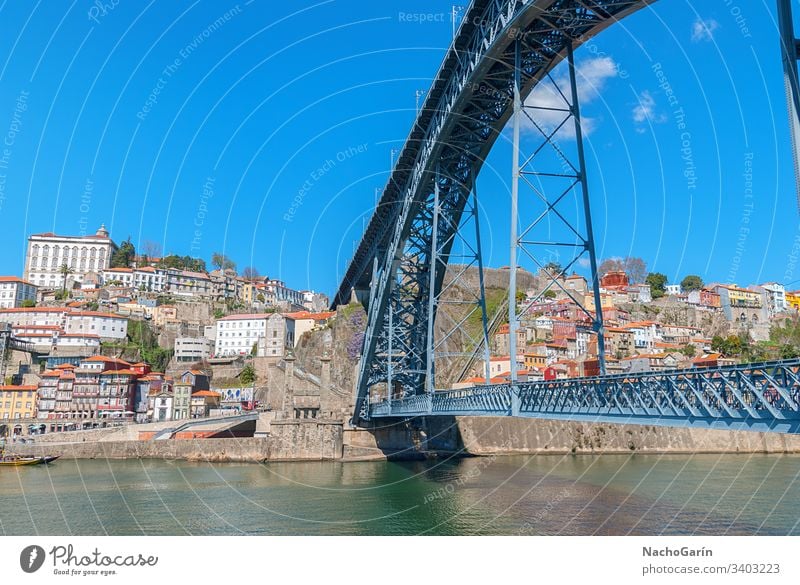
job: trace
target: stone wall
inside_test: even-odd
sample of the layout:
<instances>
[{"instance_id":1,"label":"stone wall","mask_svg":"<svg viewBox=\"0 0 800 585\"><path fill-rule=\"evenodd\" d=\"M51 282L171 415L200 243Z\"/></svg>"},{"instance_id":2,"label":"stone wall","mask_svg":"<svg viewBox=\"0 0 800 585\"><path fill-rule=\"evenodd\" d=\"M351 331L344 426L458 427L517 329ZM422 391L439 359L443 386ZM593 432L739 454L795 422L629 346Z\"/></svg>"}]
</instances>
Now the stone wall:
<instances>
[{"instance_id":1,"label":"stone wall","mask_svg":"<svg viewBox=\"0 0 800 585\"><path fill-rule=\"evenodd\" d=\"M341 423L337 421L319 421L300 419L293 420L278 420L270 422L270 460L312 460L341 459L343 452L343 428Z\"/></svg>"},{"instance_id":2,"label":"stone wall","mask_svg":"<svg viewBox=\"0 0 800 585\"><path fill-rule=\"evenodd\" d=\"M229 462L256 462L270 459L270 443L269 439L253 438L224 439L171 440L161 441L121 441L91 442L30 445L10 445L6 451L10 454L33 455L58 455L65 459L95 459L99 458L122 459L149 458L171 460L176 459L192 461Z\"/></svg>"},{"instance_id":3,"label":"stone wall","mask_svg":"<svg viewBox=\"0 0 800 585\"><path fill-rule=\"evenodd\" d=\"M633 425L624 425L500 417L457 417L456 422L462 443L466 452L472 455L566 453L705 453L800 453L800 436L772 433Z\"/></svg>"}]
</instances>

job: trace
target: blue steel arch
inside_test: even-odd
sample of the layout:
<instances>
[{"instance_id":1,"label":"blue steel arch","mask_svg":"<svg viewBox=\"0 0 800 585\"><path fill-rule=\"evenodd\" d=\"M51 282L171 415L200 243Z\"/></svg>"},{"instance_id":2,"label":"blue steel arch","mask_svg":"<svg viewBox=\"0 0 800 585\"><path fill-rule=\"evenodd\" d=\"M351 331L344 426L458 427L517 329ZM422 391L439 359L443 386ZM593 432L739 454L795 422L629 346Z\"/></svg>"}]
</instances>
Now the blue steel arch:
<instances>
[{"instance_id":1,"label":"blue steel arch","mask_svg":"<svg viewBox=\"0 0 800 585\"><path fill-rule=\"evenodd\" d=\"M353 257L333 301L334 306L347 303L354 292L367 309L368 318L358 382L355 422L359 419L371 386L389 381L403 389L405 395L422 391L426 373L429 321L435 319L436 307L426 300L437 296L443 284L444 270L431 275L434 240L444 243L440 252L447 257L476 177L490 150L512 114L516 70L520 71L520 95L525 99L541 79L566 57L569 48L577 47L612 24L652 2L650 0L473 0L464 16L459 31L442 64L395 165L378 206ZM437 213L432 212L435 195Z\"/></svg>"},{"instance_id":2,"label":"blue steel arch","mask_svg":"<svg viewBox=\"0 0 800 585\"><path fill-rule=\"evenodd\" d=\"M356 425L365 418L435 414L489 414L616 421L642 418L653 424L708 426L796 432L800 429L800 360L702 371L592 378L566 382L486 387L424 395L425 378L431 374L427 353L437 304L430 301L441 292L445 271L436 271L437 258L447 258L481 165L513 113L515 88L523 101L536 85L576 48L612 24L656 0L472 0L395 165L378 206L351 261L333 301L333 306L347 303L354 292L367 309L368 319L361 360L354 417ZM782 45L790 104L798 102L796 63L799 46L790 31L789 0L778 0L782 13ZM368 408L369 388L388 381L388 401ZM799 127L795 108L792 131ZM399 386L401 399L391 401Z\"/></svg>"}]
</instances>

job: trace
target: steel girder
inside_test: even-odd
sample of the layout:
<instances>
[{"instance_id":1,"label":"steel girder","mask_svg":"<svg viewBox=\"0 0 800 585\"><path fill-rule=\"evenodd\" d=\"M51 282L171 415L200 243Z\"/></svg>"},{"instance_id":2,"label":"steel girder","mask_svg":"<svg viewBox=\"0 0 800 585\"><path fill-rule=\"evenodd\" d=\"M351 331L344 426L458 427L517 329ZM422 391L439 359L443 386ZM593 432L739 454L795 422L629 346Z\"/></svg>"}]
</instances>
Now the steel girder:
<instances>
[{"instance_id":1,"label":"steel girder","mask_svg":"<svg viewBox=\"0 0 800 585\"><path fill-rule=\"evenodd\" d=\"M800 432L800 359L713 368L703 368L524 383L516 385L479 386L460 390L442 391L371 405L371 418L426 416L513 416L670 426L683 426L794 433Z\"/></svg>"},{"instance_id":2,"label":"steel girder","mask_svg":"<svg viewBox=\"0 0 800 585\"><path fill-rule=\"evenodd\" d=\"M429 298L439 296L444 271L431 277L431 257L435 256L433 218L437 211L437 241L448 242L440 252L447 257L466 202L485 158L512 113L517 46L521 47L520 93L524 99L540 79L565 57L568 47L576 47L607 26L647 4L651 0L474 0L464 17L459 32L442 65L397 162L377 210L372 219L334 299L334 305L348 302L353 289L367 305L368 318L360 369L354 422L369 416L367 405L370 386L390 382L392 394L398 385L403 396L423 391L427 366L429 319L435 319L435 303L432 307ZM435 183L439 184L440 203L435 206Z\"/></svg>"}]
</instances>

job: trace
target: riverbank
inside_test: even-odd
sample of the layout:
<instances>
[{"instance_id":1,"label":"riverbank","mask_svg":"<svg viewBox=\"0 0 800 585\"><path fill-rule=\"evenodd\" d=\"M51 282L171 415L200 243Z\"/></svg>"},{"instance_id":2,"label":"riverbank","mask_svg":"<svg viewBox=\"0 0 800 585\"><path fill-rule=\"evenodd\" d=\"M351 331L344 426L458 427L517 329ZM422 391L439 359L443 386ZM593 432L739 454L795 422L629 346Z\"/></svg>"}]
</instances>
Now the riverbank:
<instances>
[{"instance_id":1,"label":"riverbank","mask_svg":"<svg viewBox=\"0 0 800 585\"><path fill-rule=\"evenodd\" d=\"M130 428L118 433L74 432L35 443L7 445L8 454L31 455L57 455L64 459L150 459L227 462L304 461L336 461L417 460L431 457L566 454L695 454L699 453L720 454L800 454L800 436L770 433L561 421L496 417L457 417L424 419L368 429L352 429L337 421L299 420L271 421L266 432L257 437L191 438L160 440L141 440Z\"/></svg>"}]
</instances>

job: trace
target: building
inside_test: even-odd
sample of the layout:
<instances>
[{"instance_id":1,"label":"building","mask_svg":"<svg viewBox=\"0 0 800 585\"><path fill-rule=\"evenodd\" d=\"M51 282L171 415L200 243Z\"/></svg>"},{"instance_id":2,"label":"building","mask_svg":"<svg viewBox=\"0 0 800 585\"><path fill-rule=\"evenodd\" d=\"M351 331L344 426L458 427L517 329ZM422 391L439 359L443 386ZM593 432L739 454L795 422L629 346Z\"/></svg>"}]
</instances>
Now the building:
<instances>
[{"instance_id":1,"label":"building","mask_svg":"<svg viewBox=\"0 0 800 585\"><path fill-rule=\"evenodd\" d=\"M721 307L728 321L733 323L741 328L765 323L768 319L764 291L757 291L739 288L734 285L715 285L711 288L720 295Z\"/></svg>"},{"instance_id":2,"label":"building","mask_svg":"<svg viewBox=\"0 0 800 585\"><path fill-rule=\"evenodd\" d=\"M211 295L214 300L220 302L230 299L234 299L239 298L239 293L241 289L241 284L234 270L230 269L223 270L217 269L208 274L211 284Z\"/></svg>"},{"instance_id":3,"label":"building","mask_svg":"<svg viewBox=\"0 0 800 585\"><path fill-rule=\"evenodd\" d=\"M209 413L212 409L220 409L220 393L209 390L201 390L191 394L191 418L203 418L208 417Z\"/></svg>"},{"instance_id":4,"label":"building","mask_svg":"<svg viewBox=\"0 0 800 585\"><path fill-rule=\"evenodd\" d=\"M37 412L37 386L31 385L0 385L0 420L7 421L12 421L36 418Z\"/></svg>"},{"instance_id":5,"label":"building","mask_svg":"<svg viewBox=\"0 0 800 585\"><path fill-rule=\"evenodd\" d=\"M109 268L102 271L102 284L114 284L134 289L138 291L155 292L161 292L165 290L167 281L167 275L165 270L160 269L150 266L139 268Z\"/></svg>"},{"instance_id":6,"label":"building","mask_svg":"<svg viewBox=\"0 0 800 585\"><path fill-rule=\"evenodd\" d=\"M150 372L145 375L138 378L136 384L136 391L133 403L134 420L141 423L150 420L152 413L150 398L159 396L163 393L169 394L171 402L172 390L170 381L163 373L157 372ZM155 408L155 399L152 405Z\"/></svg>"},{"instance_id":7,"label":"building","mask_svg":"<svg viewBox=\"0 0 800 585\"><path fill-rule=\"evenodd\" d=\"M213 291L213 287L210 277L206 273L172 269L165 269L164 272L166 276L166 291L176 296L208 298L212 297Z\"/></svg>"},{"instance_id":8,"label":"building","mask_svg":"<svg viewBox=\"0 0 800 585\"><path fill-rule=\"evenodd\" d=\"M330 305L327 295L320 293L316 293L313 291L301 291L303 298L303 307L310 312L324 312Z\"/></svg>"},{"instance_id":9,"label":"building","mask_svg":"<svg viewBox=\"0 0 800 585\"><path fill-rule=\"evenodd\" d=\"M153 422L161 422L173 420L174 414L174 396L173 392L166 388L153 388L148 395L148 402L147 419Z\"/></svg>"},{"instance_id":10,"label":"building","mask_svg":"<svg viewBox=\"0 0 800 585\"><path fill-rule=\"evenodd\" d=\"M268 357L284 357L287 344L287 322L285 317L278 313L274 313L267 318L266 327L266 336L263 341L263 356ZM262 349L259 347L259 355L262 355Z\"/></svg>"},{"instance_id":11,"label":"building","mask_svg":"<svg viewBox=\"0 0 800 585\"><path fill-rule=\"evenodd\" d=\"M16 308L21 307L24 301L35 302L37 291L36 286L19 278L11 276L0 276L0 308Z\"/></svg>"},{"instance_id":12,"label":"building","mask_svg":"<svg viewBox=\"0 0 800 585\"><path fill-rule=\"evenodd\" d=\"M177 337L174 343L174 357L177 362L184 362L193 363L204 360L209 358L214 350L214 342L204 337Z\"/></svg>"},{"instance_id":13,"label":"building","mask_svg":"<svg viewBox=\"0 0 800 585\"><path fill-rule=\"evenodd\" d=\"M139 373L133 369L131 364L123 360L97 355L82 360L74 372L75 376L70 406L65 418L82 419L92 419L126 417L132 410L136 384Z\"/></svg>"},{"instance_id":14,"label":"building","mask_svg":"<svg viewBox=\"0 0 800 585\"><path fill-rule=\"evenodd\" d=\"M791 309L796 311L800 311L800 291L787 291L785 294L787 309Z\"/></svg>"},{"instance_id":15,"label":"building","mask_svg":"<svg viewBox=\"0 0 800 585\"><path fill-rule=\"evenodd\" d=\"M652 350L655 346L655 342L662 342L662 337L661 324L656 322L648 321L642 321L629 324L626 328L633 333L634 348L639 351L646 350Z\"/></svg>"},{"instance_id":16,"label":"building","mask_svg":"<svg viewBox=\"0 0 800 585\"><path fill-rule=\"evenodd\" d=\"M33 307L29 308L18 308L0 309L0 321L8 322L13 326L30 328L35 326L40 327L55 327L59 334L84 335L94 335L104 339L125 339L127 335L127 318L118 315L96 311L81 311L74 308L52 307Z\"/></svg>"},{"instance_id":17,"label":"building","mask_svg":"<svg viewBox=\"0 0 800 585\"><path fill-rule=\"evenodd\" d=\"M715 291L708 288L705 288L701 290L690 291L687 296L687 302L692 305L698 306L703 309L714 310L720 309L722 307L720 294Z\"/></svg>"},{"instance_id":18,"label":"building","mask_svg":"<svg viewBox=\"0 0 800 585\"><path fill-rule=\"evenodd\" d=\"M320 313L311 313L307 311L299 311L301 312L288 313L284 315L286 322L286 339L288 347L296 347L301 337L306 333L323 326L337 314L332 311Z\"/></svg>"},{"instance_id":19,"label":"building","mask_svg":"<svg viewBox=\"0 0 800 585\"><path fill-rule=\"evenodd\" d=\"M236 315L230 315L217 320L215 348L214 353L215 357L238 355L248 355L252 353L254 348L258 351L259 344L263 345L263 341L267 334L267 323L268 315L262 314L240 314Z\"/></svg>"},{"instance_id":20,"label":"building","mask_svg":"<svg viewBox=\"0 0 800 585\"><path fill-rule=\"evenodd\" d=\"M61 272L61 267L66 264L73 272L67 276L67 287L71 288L70 282L82 282L84 276L89 272L100 272L110 267L111 257L118 246L111 240L105 226L101 226L94 235L72 236L60 236L50 232L30 235L28 239L24 276L25 280L40 287L54 289L64 286L64 277Z\"/></svg>"},{"instance_id":21,"label":"building","mask_svg":"<svg viewBox=\"0 0 800 585\"><path fill-rule=\"evenodd\" d=\"M304 294L300 291L288 288L283 281L267 278L264 279L263 284L258 285L256 296L261 293L264 298L264 303L268 306L285 308L290 309L294 307L303 307L304 299Z\"/></svg>"},{"instance_id":22,"label":"building","mask_svg":"<svg viewBox=\"0 0 800 585\"><path fill-rule=\"evenodd\" d=\"M677 296L682 294L682 288L680 284L670 284L665 286L665 291L666 295L671 296Z\"/></svg>"},{"instance_id":23,"label":"building","mask_svg":"<svg viewBox=\"0 0 800 585\"><path fill-rule=\"evenodd\" d=\"M757 286L750 287L750 289L759 292L763 292L763 295L766 300L766 306L768 317L771 318L783 312L789 308L787 301L785 288L782 284L771 282L773 283L767 283Z\"/></svg>"},{"instance_id":24,"label":"building","mask_svg":"<svg viewBox=\"0 0 800 585\"><path fill-rule=\"evenodd\" d=\"M182 420L190 418L191 414L192 400L193 394L198 391L209 390L210 378L205 372L198 370L187 370L181 376L173 385L173 396L174 400L173 413L173 420Z\"/></svg>"}]
</instances>

